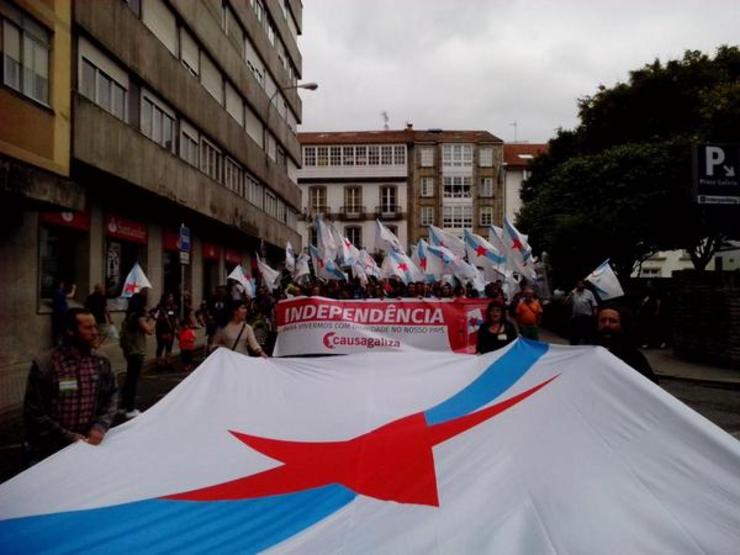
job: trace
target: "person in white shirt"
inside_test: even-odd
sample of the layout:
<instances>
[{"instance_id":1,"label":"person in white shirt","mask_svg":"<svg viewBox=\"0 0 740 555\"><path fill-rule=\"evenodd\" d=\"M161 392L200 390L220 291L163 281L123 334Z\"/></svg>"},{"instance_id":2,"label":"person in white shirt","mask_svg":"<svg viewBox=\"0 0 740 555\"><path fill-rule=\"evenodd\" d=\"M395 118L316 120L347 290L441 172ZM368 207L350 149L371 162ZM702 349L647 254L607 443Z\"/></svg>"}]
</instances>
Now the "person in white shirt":
<instances>
[{"instance_id":1,"label":"person in white shirt","mask_svg":"<svg viewBox=\"0 0 740 555\"><path fill-rule=\"evenodd\" d=\"M566 302L571 304L570 337L570 345L590 344L593 338L596 308L598 303L592 292L585 288L585 284L583 280L576 281L576 288L571 291L566 300Z\"/></svg>"}]
</instances>

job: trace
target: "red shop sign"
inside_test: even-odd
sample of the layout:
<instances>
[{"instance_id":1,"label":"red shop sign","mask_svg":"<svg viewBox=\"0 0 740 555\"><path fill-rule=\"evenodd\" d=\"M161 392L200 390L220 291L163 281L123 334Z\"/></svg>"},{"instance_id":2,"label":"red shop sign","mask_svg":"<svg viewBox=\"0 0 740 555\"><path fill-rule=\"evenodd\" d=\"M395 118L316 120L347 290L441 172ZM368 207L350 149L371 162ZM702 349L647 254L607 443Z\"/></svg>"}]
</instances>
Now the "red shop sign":
<instances>
[{"instance_id":1,"label":"red shop sign","mask_svg":"<svg viewBox=\"0 0 740 555\"><path fill-rule=\"evenodd\" d=\"M108 236L117 238L137 243L146 244L147 240L147 235L146 224L112 215L107 215L105 219L105 231Z\"/></svg>"},{"instance_id":2,"label":"red shop sign","mask_svg":"<svg viewBox=\"0 0 740 555\"><path fill-rule=\"evenodd\" d=\"M89 231L90 225L90 217L89 212L73 212L41 212L39 218L42 223L50 225L54 225L72 228L82 231Z\"/></svg>"},{"instance_id":3,"label":"red shop sign","mask_svg":"<svg viewBox=\"0 0 740 555\"><path fill-rule=\"evenodd\" d=\"M237 250L233 249L225 248L225 261L228 263L237 264L241 264L244 257L243 253Z\"/></svg>"},{"instance_id":4,"label":"red shop sign","mask_svg":"<svg viewBox=\"0 0 740 555\"><path fill-rule=\"evenodd\" d=\"M221 254L221 248L217 245L211 243L203 242L202 245L202 253L203 259L208 260L219 261Z\"/></svg>"},{"instance_id":5,"label":"red shop sign","mask_svg":"<svg viewBox=\"0 0 740 555\"><path fill-rule=\"evenodd\" d=\"M179 251L179 235L176 231L166 228L165 227L163 237L163 251Z\"/></svg>"}]
</instances>

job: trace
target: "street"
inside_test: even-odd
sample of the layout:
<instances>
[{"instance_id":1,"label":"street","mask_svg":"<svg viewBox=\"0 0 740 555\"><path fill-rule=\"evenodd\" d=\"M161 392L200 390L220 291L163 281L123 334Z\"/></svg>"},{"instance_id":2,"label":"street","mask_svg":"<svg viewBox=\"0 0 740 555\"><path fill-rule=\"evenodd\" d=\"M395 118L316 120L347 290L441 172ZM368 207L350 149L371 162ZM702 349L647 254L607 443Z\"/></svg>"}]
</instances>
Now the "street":
<instances>
[{"instance_id":1,"label":"street","mask_svg":"<svg viewBox=\"0 0 740 555\"><path fill-rule=\"evenodd\" d=\"M724 385L720 386L709 382L705 383L671 378L661 378L661 386L667 391L735 437L740 439L740 388L733 388Z\"/></svg>"}]
</instances>

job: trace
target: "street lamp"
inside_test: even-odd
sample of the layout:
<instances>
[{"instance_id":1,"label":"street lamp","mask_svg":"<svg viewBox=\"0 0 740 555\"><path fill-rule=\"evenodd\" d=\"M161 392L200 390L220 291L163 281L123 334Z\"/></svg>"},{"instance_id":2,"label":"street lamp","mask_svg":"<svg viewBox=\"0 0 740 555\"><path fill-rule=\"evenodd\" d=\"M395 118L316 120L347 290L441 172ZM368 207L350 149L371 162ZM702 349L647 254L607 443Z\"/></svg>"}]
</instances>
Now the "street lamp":
<instances>
[{"instance_id":1,"label":"street lamp","mask_svg":"<svg viewBox=\"0 0 740 555\"><path fill-rule=\"evenodd\" d=\"M265 152L266 161L269 157L268 132L269 128L270 116L272 109L273 102L278 93L283 91L297 89L301 89L314 91L318 89L319 85L314 82L308 82L306 83L299 84L283 87L279 87L274 91L269 100L267 113L263 133L263 148Z\"/></svg>"}]
</instances>

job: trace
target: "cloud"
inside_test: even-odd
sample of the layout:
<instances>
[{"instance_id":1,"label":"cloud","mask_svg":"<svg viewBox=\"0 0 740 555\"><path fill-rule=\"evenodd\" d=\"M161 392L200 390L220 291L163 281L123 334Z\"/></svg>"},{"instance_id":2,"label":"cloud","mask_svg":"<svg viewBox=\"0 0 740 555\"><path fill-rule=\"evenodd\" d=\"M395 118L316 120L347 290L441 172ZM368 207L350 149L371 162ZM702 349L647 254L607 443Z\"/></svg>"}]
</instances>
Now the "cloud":
<instances>
[{"instance_id":1,"label":"cloud","mask_svg":"<svg viewBox=\"0 0 740 555\"><path fill-rule=\"evenodd\" d=\"M381 111L389 112L391 128L401 128L410 120L416 128L485 129L508 141L515 139L512 123L516 121L518 138L535 142L549 140L557 127L571 128L577 124L577 98L594 93L600 83L609 86L628 78L629 72L655 60L680 57L687 48L713 52L720 44L736 44L740 15L736 0L695 1L579 0L553 1L411 0L305 0L303 35L300 39L304 79L321 83L318 91L303 94L303 130L349 130L382 129Z\"/></svg>"}]
</instances>

